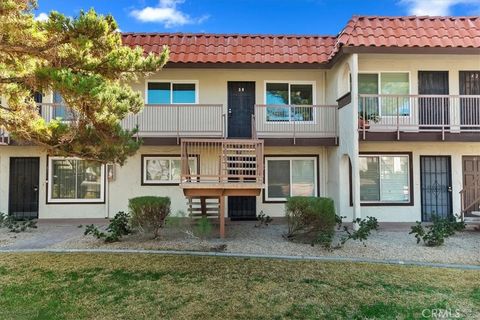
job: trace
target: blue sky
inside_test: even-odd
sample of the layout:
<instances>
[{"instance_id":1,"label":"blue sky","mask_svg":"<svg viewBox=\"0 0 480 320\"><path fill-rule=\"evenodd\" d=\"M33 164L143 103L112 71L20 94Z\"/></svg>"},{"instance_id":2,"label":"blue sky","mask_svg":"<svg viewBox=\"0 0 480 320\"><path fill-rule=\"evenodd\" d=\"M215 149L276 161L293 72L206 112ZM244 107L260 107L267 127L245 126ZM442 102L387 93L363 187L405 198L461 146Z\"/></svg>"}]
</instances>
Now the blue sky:
<instances>
[{"instance_id":1,"label":"blue sky","mask_svg":"<svg viewBox=\"0 0 480 320\"><path fill-rule=\"evenodd\" d=\"M35 14L41 19L52 10L57 10L69 16L76 16L81 9L87 10L92 7L97 11L105 14L110 13L114 15L122 31L149 32L196 32L219 33L260 33L283 34L338 34L352 15L480 15L480 0L67 0L38 0L39 7Z\"/></svg>"}]
</instances>

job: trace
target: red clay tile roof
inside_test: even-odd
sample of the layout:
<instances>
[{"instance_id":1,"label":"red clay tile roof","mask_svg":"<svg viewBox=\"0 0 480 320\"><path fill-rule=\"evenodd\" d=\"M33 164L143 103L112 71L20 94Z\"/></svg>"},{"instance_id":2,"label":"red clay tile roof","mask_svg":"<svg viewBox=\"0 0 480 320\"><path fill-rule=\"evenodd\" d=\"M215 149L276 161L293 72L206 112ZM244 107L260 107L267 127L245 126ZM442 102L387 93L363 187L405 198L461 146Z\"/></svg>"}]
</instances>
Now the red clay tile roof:
<instances>
[{"instance_id":1,"label":"red clay tile roof","mask_svg":"<svg viewBox=\"0 0 480 320\"><path fill-rule=\"evenodd\" d=\"M284 36L268 35L248 35L198 34L183 34L177 33L173 34L123 33L123 42L130 46L142 46L145 52L161 52L163 44L169 46L170 52L170 62L175 63L294 63L326 63L335 46L336 36L298 36L288 35Z\"/></svg>"},{"instance_id":2,"label":"red clay tile roof","mask_svg":"<svg viewBox=\"0 0 480 320\"><path fill-rule=\"evenodd\" d=\"M480 48L480 17L442 17L418 16L396 17L372 17L354 16L340 34L338 38L337 46L346 46L357 47L361 46L384 47L427 47L431 48L435 47L444 48Z\"/></svg>"},{"instance_id":3,"label":"red clay tile roof","mask_svg":"<svg viewBox=\"0 0 480 320\"><path fill-rule=\"evenodd\" d=\"M287 64L324 64L329 62L342 47L359 47L426 48L475 48L480 49L480 17L422 17L412 16L404 17L354 16L338 36L280 35L198 34L167 33L124 33L122 36L124 44L134 47L141 46L145 52L160 52L164 44L170 47L170 63L251 63L270 64L274 63Z\"/></svg>"}]
</instances>

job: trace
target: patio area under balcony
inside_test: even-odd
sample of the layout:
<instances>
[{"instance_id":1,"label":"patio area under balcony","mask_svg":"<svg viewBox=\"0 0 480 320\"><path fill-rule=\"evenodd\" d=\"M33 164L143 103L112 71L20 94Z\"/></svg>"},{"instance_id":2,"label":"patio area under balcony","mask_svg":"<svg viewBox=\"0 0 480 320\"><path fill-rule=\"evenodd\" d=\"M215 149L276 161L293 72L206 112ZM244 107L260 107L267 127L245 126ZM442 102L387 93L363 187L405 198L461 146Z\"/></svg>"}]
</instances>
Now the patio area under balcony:
<instances>
[{"instance_id":1,"label":"patio area under balcony","mask_svg":"<svg viewBox=\"0 0 480 320\"><path fill-rule=\"evenodd\" d=\"M394 95L360 94L359 99L359 108L358 121L359 139L364 140L382 141L397 140L418 141L422 140L427 141L441 140L448 141L478 141L480 137L480 95Z\"/></svg>"}]
</instances>

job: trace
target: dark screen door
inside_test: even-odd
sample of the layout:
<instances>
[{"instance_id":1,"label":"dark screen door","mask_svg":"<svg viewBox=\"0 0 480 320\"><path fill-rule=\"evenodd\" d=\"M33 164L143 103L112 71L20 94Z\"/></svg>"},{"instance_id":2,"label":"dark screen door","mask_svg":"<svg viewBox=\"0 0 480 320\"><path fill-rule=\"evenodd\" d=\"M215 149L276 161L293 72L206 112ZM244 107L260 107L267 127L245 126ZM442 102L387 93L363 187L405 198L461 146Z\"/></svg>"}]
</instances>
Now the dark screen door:
<instances>
[{"instance_id":1,"label":"dark screen door","mask_svg":"<svg viewBox=\"0 0 480 320\"><path fill-rule=\"evenodd\" d=\"M10 162L9 197L9 214L18 219L29 219L38 218L39 198L38 190L39 190L39 157L11 157Z\"/></svg>"},{"instance_id":2,"label":"dark screen door","mask_svg":"<svg viewBox=\"0 0 480 320\"><path fill-rule=\"evenodd\" d=\"M460 100L460 109L461 121L462 129L478 129L480 126L480 104L479 99L475 98L463 97ZM480 95L480 71L459 71L459 77L460 95ZM468 127L469 124L472 127Z\"/></svg>"},{"instance_id":3,"label":"dark screen door","mask_svg":"<svg viewBox=\"0 0 480 320\"><path fill-rule=\"evenodd\" d=\"M444 218L452 216L452 203L451 160L449 156L420 156L421 192L422 221L427 222L432 220L432 216L435 216Z\"/></svg>"},{"instance_id":4,"label":"dark screen door","mask_svg":"<svg viewBox=\"0 0 480 320\"><path fill-rule=\"evenodd\" d=\"M449 125L449 99L446 97L423 97L419 99L419 124L425 129L434 129L441 130L442 125ZM421 95L449 95L449 90L448 71L418 71L418 93Z\"/></svg>"},{"instance_id":5,"label":"dark screen door","mask_svg":"<svg viewBox=\"0 0 480 320\"><path fill-rule=\"evenodd\" d=\"M234 221L237 220L256 220L256 196L241 196L233 197L229 196L228 199L228 215L230 219Z\"/></svg>"},{"instance_id":6,"label":"dark screen door","mask_svg":"<svg viewBox=\"0 0 480 320\"><path fill-rule=\"evenodd\" d=\"M255 82L228 82L228 138L251 138L252 134L252 115L254 114L255 96Z\"/></svg>"}]
</instances>

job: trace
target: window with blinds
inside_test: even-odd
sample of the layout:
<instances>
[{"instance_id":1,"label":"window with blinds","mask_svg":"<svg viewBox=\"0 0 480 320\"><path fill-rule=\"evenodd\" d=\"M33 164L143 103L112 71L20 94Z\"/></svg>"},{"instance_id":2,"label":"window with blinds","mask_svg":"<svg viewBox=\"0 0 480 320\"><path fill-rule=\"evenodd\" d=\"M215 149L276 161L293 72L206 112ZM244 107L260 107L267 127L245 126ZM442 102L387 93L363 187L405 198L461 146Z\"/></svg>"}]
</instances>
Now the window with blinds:
<instances>
[{"instance_id":1,"label":"window with blinds","mask_svg":"<svg viewBox=\"0 0 480 320\"><path fill-rule=\"evenodd\" d=\"M383 202L406 203L410 202L410 184L409 155L362 155L360 158L360 198L362 202Z\"/></svg>"}]
</instances>

